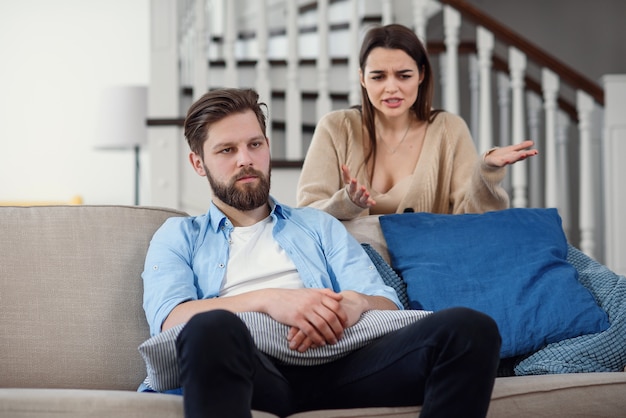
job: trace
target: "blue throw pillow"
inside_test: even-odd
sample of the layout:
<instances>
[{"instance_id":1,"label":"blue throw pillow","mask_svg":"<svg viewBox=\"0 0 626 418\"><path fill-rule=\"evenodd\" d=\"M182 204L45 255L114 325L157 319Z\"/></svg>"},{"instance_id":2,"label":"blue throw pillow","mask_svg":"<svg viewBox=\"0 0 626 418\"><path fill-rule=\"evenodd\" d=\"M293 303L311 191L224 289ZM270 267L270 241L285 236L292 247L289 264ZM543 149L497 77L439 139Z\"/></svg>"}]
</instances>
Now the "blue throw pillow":
<instances>
[{"instance_id":1,"label":"blue throw pillow","mask_svg":"<svg viewBox=\"0 0 626 418\"><path fill-rule=\"evenodd\" d=\"M497 322L503 340L501 352L502 358L530 353L550 343L581 335L601 332L609 327L607 314L595 301L592 295L578 280L577 271L567 260L568 244L556 209L508 209L480 214L447 215L426 213L393 214L380 217L380 224L387 243L392 265L407 284L409 303L413 306L435 311L456 306L469 307L488 314Z\"/></svg>"}]
</instances>

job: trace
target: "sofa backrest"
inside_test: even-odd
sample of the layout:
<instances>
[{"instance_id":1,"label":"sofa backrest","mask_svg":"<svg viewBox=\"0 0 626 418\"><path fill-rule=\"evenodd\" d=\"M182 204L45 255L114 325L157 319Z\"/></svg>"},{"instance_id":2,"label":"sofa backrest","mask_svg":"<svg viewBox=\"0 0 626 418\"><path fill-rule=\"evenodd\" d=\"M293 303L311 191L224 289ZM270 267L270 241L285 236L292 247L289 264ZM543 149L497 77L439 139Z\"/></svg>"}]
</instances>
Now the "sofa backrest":
<instances>
[{"instance_id":1,"label":"sofa backrest","mask_svg":"<svg viewBox=\"0 0 626 418\"><path fill-rule=\"evenodd\" d=\"M47 207L0 207L0 387L82 388L135 390L145 377L145 366L136 347L150 335L142 306L143 286L141 276L146 252L153 233L170 216L185 216L183 212L168 209L130 206L51 206Z\"/></svg>"},{"instance_id":2,"label":"sofa backrest","mask_svg":"<svg viewBox=\"0 0 626 418\"><path fill-rule=\"evenodd\" d=\"M42 206L38 207L0 207L0 387L81 388L135 390L145 377L145 367L137 348L150 335L142 306L143 285L141 277L145 256L151 237L168 217L185 216L184 212L169 209L131 206ZM343 223L358 241L370 243L388 261L388 255L377 215Z\"/></svg>"}]
</instances>

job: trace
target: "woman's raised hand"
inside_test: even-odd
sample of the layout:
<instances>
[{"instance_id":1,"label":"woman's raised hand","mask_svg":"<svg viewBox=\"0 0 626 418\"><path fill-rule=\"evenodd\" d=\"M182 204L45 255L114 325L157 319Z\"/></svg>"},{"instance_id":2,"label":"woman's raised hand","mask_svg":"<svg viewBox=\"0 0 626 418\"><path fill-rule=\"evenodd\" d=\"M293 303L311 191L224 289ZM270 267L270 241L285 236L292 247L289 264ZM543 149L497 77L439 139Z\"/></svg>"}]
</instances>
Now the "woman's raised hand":
<instances>
[{"instance_id":1,"label":"woman's raised hand","mask_svg":"<svg viewBox=\"0 0 626 418\"><path fill-rule=\"evenodd\" d=\"M538 150L530 148L535 144L532 140L527 140L521 143L499 148L495 148L484 154L484 161L487 165L495 167L501 167L521 161L538 154Z\"/></svg>"},{"instance_id":2,"label":"woman's raised hand","mask_svg":"<svg viewBox=\"0 0 626 418\"><path fill-rule=\"evenodd\" d=\"M359 184L357 180L351 176L349 169L346 165L342 165L341 168L343 176L343 180L349 197L354 204L365 209L374 206L377 202L371 198L369 192L365 186Z\"/></svg>"}]
</instances>

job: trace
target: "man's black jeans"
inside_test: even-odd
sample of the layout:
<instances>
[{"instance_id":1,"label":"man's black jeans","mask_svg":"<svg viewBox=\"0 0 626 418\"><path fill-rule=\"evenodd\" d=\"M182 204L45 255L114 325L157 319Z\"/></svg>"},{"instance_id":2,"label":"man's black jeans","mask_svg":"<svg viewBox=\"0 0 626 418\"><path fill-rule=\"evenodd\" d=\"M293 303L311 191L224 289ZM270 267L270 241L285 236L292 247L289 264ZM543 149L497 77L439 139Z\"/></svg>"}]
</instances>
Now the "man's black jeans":
<instances>
[{"instance_id":1,"label":"man's black jeans","mask_svg":"<svg viewBox=\"0 0 626 418\"><path fill-rule=\"evenodd\" d=\"M390 334L336 361L318 366L284 366L257 350L246 326L236 315L224 310L209 311L193 317L178 336L177 345L186 418L205 417L251 417L251 409L269 412L282 417L301 411L345 408L424 405L420 417L484 417L487 412L498 365L501 340L496 324L490 317L467 308L453 308L437 312Z\"/></svg>"}]
</instances>

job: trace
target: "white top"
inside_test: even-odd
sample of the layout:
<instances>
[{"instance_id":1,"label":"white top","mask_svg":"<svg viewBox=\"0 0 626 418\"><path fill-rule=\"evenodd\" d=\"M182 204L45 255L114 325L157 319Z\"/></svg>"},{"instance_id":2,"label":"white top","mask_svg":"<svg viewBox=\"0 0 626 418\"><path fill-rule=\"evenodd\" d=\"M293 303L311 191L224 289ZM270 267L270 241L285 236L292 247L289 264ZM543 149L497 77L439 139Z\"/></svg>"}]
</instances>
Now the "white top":
<instances>
[{"instance_id":1,"label":"white top","mask_svg":"<svg viewBox=\"0 0 626 418\"><path fill-rule=\"evenodd\" d=\"M268 288L280 288L295 289L304 287L303 283L295 266L287 254L278 244L272 235L273 225L272 218L268 216L263 220L249 227L235 227L230 235L230 252L225 277L220 290L220 297L237 295L254 290Z\"/></svg>"}]
</instances>

